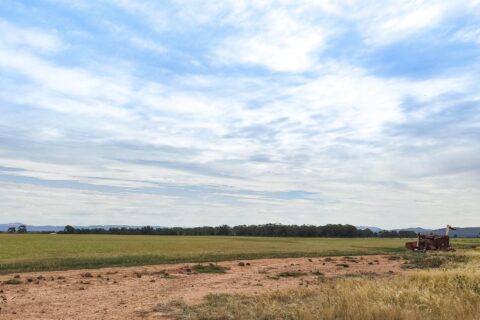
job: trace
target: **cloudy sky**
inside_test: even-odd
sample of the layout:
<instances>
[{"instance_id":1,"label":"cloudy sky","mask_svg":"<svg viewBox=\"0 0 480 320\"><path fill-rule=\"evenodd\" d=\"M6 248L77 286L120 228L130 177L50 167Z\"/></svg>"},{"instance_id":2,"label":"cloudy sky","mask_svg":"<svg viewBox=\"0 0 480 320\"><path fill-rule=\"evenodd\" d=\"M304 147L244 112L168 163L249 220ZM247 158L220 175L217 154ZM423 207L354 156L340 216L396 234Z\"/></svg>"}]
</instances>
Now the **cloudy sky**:
<instances>
[{"instance_id":1,"label":"cloudy sky","mask_svg":"<svg viewBox=\"0 0 480 320\"><path fill-rule=\"evenodd\" d=\"M137 1L131 0L69 1L7 1L0 5L0 223L21 221L30 224L119 224L179 226L264 223L268 222L306 224L346 223L390 228L410 226L438 227L448 223L463 226L480 226L480 1L227 1Z\"/></svg>"}]
</instances>

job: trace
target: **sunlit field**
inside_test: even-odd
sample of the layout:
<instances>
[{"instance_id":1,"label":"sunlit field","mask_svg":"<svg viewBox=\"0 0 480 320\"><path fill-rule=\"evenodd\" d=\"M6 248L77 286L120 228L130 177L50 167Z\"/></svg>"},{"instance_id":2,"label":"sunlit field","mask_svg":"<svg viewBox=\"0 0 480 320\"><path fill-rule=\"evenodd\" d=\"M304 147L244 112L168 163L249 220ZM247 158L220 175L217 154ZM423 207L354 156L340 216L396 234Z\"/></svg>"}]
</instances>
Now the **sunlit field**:
<instances>
[{"instance_id":1,"label":"sunlit field","mask_svg":"<svg viewBox=\"0 0 480 320\"><path fill-rule=\"evenodd\" d=\"M84 315L84 305L95 304L101 295L101 303L88 312L93 320L102 310L114 318L129 318L156 319L160 317L197 320L216 319L288 319L311 320L356 319L427 320L460 319L477 320L480 313L480 239L452 239L455 252L412 252L404 249L404 242L411 239L353 238L300 238L169 236L153 236L2 234L0 238L0 269L3 274L0 285L7 302L1 308L7 319L28 318L36 319L59 310L68 318L69 310L77 310ZM143 266L130 268L92 269L112 266ZM46 270L83 269L91 269L50 272ZM282 259L246 260L267 257ZM23 291L22 299L12 299ZM23 271L43 271L33 273Z\"/></svg>"},{"instance_id":2,"label":"sunlit field","mask_svg":"<svg viewBox=\"0 0 480 320\"><path fill-rule=\"evenodd\" d=\"M383 277L376 275L357 275L350 277L320 278L318 283L309 288L303 286L298 289L279 291L258 295L211 294L207 296L202 304L188 305L180 301L159 304L154 310L165 310L175 319L246 319L274 319L327 320L339 319L378 320L450 319L477 320L480 316L480 252L479 247L457 251L453 253L420 253L415 259L418 265L408 272L394 277ZM472 240L473 246L480 245L480 241Z\"/></svg>"},{"instance_id":3,"label":"sunlit field","mask_svg":"<svg viewBox=\"0 0 480 320\"><path fill-rule=\"evenodd\" d=\"M88 235L35 234L0 234L0 273L21 271L54 270L81 268L92 268L108 266L121 266L164 263L203 261L214 261L234 259L247 259L273 257L287 257L370 254L400 252L404 250L404 243L407 239L381 239L369 238L365 239L325 238L271 238L247 237L159 236Z\"/></svg>"}]
</instances>

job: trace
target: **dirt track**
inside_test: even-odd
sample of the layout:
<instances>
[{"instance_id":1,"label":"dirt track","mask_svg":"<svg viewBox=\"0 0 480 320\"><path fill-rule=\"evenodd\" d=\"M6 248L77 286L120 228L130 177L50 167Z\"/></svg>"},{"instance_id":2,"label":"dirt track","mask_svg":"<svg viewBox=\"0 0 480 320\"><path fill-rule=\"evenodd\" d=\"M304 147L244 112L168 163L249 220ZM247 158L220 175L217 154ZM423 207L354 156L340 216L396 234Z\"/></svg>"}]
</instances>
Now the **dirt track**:
<instances>
[{"instance_id":1,"label":"dirt track","mask_svg":"<svg viewBox=\"0 0 480 320\"><path fill-rule=\"evenodd\" d=\"M206 274L195 273L191 268L192 264L176 264L139 267L94 269L20 274L21 285L3 284L4 281L14 278L14 274L0 276L0 319L140 319L144 318L157 319L165 319L161 314L150 312L157 304L175 300L182 300L188 303L199 303L207 293L260 293L273 290L315 285L318 276L311 273L318 270L328 277L336 277L348 274L389 275L401 273L402 260L389 260L387 256L359 256L352 259L341 257L321 258L262 259L243 262L246 266L239 266L239 261L220 262L219 265L229 268L225 274ZM276 279L276 275L286 271L299 271L307 273L299 277L282 277Z\"/></svg>"}]
</instances>

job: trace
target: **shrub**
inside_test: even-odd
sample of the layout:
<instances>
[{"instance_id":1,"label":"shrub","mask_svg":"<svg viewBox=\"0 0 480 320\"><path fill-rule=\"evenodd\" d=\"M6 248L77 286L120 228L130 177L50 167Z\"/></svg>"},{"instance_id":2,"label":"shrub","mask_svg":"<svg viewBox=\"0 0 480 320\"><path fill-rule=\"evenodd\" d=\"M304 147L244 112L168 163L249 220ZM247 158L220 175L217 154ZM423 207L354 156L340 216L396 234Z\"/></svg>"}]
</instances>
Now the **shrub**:
<instances>
[{"instance_id":1,"label":"shrub","mask_svg":"<svg viewBox=\"0 0 480 320\"><path fill-rule=\"evenodd\" d=\"M198 264L193 266L192 269L199 273L225 273L227 269L226 267L223 267L217 264L209 263L208 265L204 265Z\"/></svg>"},{"instance_id":2,"label":"shrub","mask_svg":"<svg viewBox=\"0 0 480 320\"><path fill-rule=\"evenodd\" d=\"M297 271L284 271L286 272L282 272L276 275L279 277L299 277L307 274L305 272Z\"/></svg>"},{"instance_id":3,"label":"shrub","mask_svg":"<svg viewBox=\"0 0 480 320\"><path fill-rule=\"evenodd\" d=\"M11 285L18 285L24 283L18 278L14 278L7 280L3 282L4 284Z\"/></svg>"}]
</instances>

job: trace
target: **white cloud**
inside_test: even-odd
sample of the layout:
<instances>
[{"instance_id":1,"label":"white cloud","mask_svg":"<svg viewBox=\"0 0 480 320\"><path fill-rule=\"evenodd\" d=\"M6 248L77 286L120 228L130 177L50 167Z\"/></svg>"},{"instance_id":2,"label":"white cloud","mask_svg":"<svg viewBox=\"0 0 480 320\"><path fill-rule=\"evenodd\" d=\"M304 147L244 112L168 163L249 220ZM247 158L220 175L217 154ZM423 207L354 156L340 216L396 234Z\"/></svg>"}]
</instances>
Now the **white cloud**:
<instances>
[{"instance_id":1,"label":"white cloud","mask_svg":"<svg viewBox=\"0 0 480 320\"><path fill-rule=\"evenodd\" d=\"M0 31L2 35L0 39L0 47L6 47L18 49L31 49L43 53L52 53L61 50L62 48L61 40L57 37L56 32L52 31L48 32L34 28L23 28L15 26L8 22L0 20Z\"/></svg>"},{"instance_id":2,"label":"white cloud","mask_svg":"<svg viewBox=\"0 0 480 320\"><path fill-rule=\"evenodd\" d=\"M361 25L360 30L364 30L364 36L367 43L373 45L384 45L401 40L417 33L420 33L435 27L440 23L447 12L450 8L447 3L437 2L405 2L401 5L394 4L386 8L380 5L373 7L369 7L367 12L362 12L358 18Z\"/></svg>"},{"instance_id":3,"label":"white cloud","mask_svg":"<svg viewBox=\"0 0 480 320\"><path fill-rule=\"evenodd\" d=\"M458 40L469 43L475 43L479 45L480 45L480 25L475 25L475 26L462 29L455 33L453 37L456 40Z\"/></svg>"},{"instance_id":4,"label":"white cloud","mask_svg":"<svg viewBox=\"0 0 480 320\"><path fill-rule=\"evenodd\" d=\"M272 8L266 15L254 14L246 18L250 21L239 21L240 33L227 39L219 44L215 51L215 55L224 63L237 63L258 64L266 67L274 71L307 71L315 65L317 52L324 44L326 31L318 25L314 25L291 15L284 10L276 10Z\"/></svg>"},{"instance_id":5,"label":"white cloud","mask_svg":"<svg viewBox=\"0 0 480 320\"><path fill-rule=\"evenodd\" d=\"M66 94L71 94L84 97L93 95L97 92L102 92L97 89L101 87L100 77L90 75L82 69L68 68L59 67L47 61L35 56L29 54L7 49L8 50L0 50L0 67L13 70L26 76L38 84L43 86L49 90L55 91Z\"/></svg>"}]
</instances>

